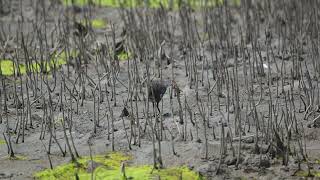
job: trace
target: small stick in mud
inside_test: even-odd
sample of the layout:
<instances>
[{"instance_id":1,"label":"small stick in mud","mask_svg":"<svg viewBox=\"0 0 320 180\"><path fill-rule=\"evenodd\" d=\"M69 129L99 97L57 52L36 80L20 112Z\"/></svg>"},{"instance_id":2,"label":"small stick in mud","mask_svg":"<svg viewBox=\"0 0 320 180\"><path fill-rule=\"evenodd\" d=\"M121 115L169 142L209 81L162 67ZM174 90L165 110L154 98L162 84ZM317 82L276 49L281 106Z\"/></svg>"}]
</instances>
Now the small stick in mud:
<instances>
[{"instance_id":1,"label":"small stick in mud","mask_svg":"<svg viewBox=\"0 0 320 180\"><path fill-rule=\"evenodd\" d=\"M124 107L120 116L121 120L122 120L123 126L125 133L126 138L128 143L128 146L129 150L132 150L131 145L131 139L129 139L127 130L125 124L124 117L128 117L130 114L127 109L128 108Z\"/></svg>"},{"instance_id":2,"label":"small stick in mud","mask_svg":"<svg viewBox=\"0 0 320 180\"><path fill-rule=\"evenodd\" d=\"M3 136L6 143L8 149L8 153L10 158L14 158L15 156L15 154L13 150L11 140L11 136L9 132L6 138L6 136L4 132L3 131Z\"/></svg>"},{"instance_id":3,"label":"small stick in mud","mask_svg":"<svg viewBox=\"0 0 320 180\"><path fill-rule=\"evenodd\" d=\"M50 166L51 171L53 168L53 166L49 151L47 149L43 141L41 140L40 140L46 152Z\"/></svg>"},{"instance_id":4,"label":"small stick in mud","mask_svg":"<svg viewBox=\"0 0 320 180\"><path fill-rule=\"evenodd\" d=\"M126 180L127 179L125 171L125 164L123 161L121 164L121 174L123 179Z\"/></svg>"}]
</instances>

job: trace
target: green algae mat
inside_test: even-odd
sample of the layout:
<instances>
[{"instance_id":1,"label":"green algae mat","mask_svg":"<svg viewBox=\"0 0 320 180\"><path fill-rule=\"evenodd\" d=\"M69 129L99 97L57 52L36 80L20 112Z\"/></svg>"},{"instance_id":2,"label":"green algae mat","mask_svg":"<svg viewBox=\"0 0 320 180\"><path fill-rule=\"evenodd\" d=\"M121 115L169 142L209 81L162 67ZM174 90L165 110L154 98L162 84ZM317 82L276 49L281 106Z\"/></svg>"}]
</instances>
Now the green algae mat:
<instances>
[{"instance_id":1,"label":"green algae mat","mask_svg":"<svg viewBox=\"0 0 320 180\"><path fill-rule=\"evenodd\" d=\"M102 29L107 27L107 23L104 19L98 18L93 19L89 20L90 24L91 22L92 28L97 29ZM86 20L84 19L80 21L81 24L85 26L86 26Z\"/></svg>"},{"instance_id":2,"label":"green algae mat","mask_svg":"<svg viewBox=\"0 0 320 180\"><path fill-rule=\"evenodd\" d=\"M52 71L53 67L60 68L61 66L66 64L67 62L66 58L64 54L62 54L60 58L56 60L54 60L48 61L43 63L42 67L43 67L41 71L41 66L39 62L33 62L27 66L29 67L30 68L28 68L31 73L37 73L44 72L48 73ZM14 61L7 59L2 59L4 60L0 60L0 75L7 76L13 76L14 74L18 74L23 75L27 73L27 67L25 64L19 64L17 65ZM119 60L121 61L125 61L131 58L131 53L123 52L118 55L117 55Z\"/></svg>"},{"instance_id":3,"label":"green algae mat","mask_svg":"<svg viewBox=\"0 0 320 180\"><path fill-rule=\"evenodd\" d=\"M115 8L122 7L137 7L146 6L152 8L158 8L160 7L178 9L181 2L181 0L128 0L90 0L92 4L101 6L106 7L111 7ZM198 9L205 6L208 7L214 7L218 5L222 5L224 1L225 0L185 0L184 2L194 9ZM74 4L78 6L85 6L89 4L89 0L77 0L73 0ZM72 4L72 0L62 0L62 3L66 6L68 6ZM232 0L231 3L236 6L240 6L240 0Z\"/></svg>"},{"instance_id":4,"label":"green algae mat","mask_svg":"<svg viewBox=\"0 0 320 180\"><path fill-rule=\"evenodd\" d=\"M102 19L94 19L90 22L92 23L92 27L94 28L101 29L106 27L107 25L107 23Z\"/></svg>"},{"instance_id":5,"label":"green algae mat","mask_svg":"<svg viewBox=\"0 0 320 180\"><path fill-rule=\"evenodd\" d=\"M315 170L311 170L310 173L310 175L308 171L300 170L298 171L294 174L294 176L306 178L311 177L320 178L320 171Z\"/></svg>"},{"instance_id":6,"label":"green algae mat","mask_svg":"<svg viewBox=\"0 0 320 180\"><path fill-rule=\"evenodd\" d=\"M45 61L41 63L39 62L34 62L27 64L29 65L23 64L18 64L11 60L7 59L0 60L0 75L9 76L13 76L14 74L18 74L23 75L27 73L27 69L32 73L48 72L52 71L53 67L54 67L58 68L67 63L67 56L65 52L63 52L58 55L54 55L52 59L49 61ZM76 57L76 52L72 52L70 56Z\"/></svg>"},{"instance_id":7,"label":"green algae mat","mask_svg":"<svg viewBox=\"0 0 320 180\"><path fill-rule=\"evenodd\" d=\"M68 60L68 55L63 51L59 54L53 55L53 56L50 61L36 62L32 62L27 65L23 63L16 63L12 60L8 59L0 59L0 75L7 76L12 76L15 74L23 75L27 73L28 71L32 73L38 73L43 72L48 73L52 71L54 67L59 68L63 65L67 64ZM124 61L129 60L132 56L131 52L126 52L124 51L120 53L117 56L120 61ZM107 25L106 24L103 20L99 19L92 21L92 26L94 26L97 28L103 28ZM79 53L76 51L71 51L69 57L76 57Z\"/></svg>"},{"instance_id":8,"label":"green algae mat","mask_svg":"<svg viewBox=\"0 0 320 180\"><path fill-rule=\"evenodd\" d=\"M132 56L133 55L129 52L121 52L121 53L117 55L118 59L121 61L125 61L131 58Z\"/></svg>"},{"instance_id":9,"label":"green algae mat","mask_svg":"<svg viewBox=\"0 0 320 180\"><path fill-rule=\"evenodd\" d=\"M35 173L34 176L35 179L46 180L71 179L76 179L76 173L80 180L90 180L92 176L95 180L121 180L125 179L121 171L121 163L133 159L129 156L125 155L121 153L110 153L106 155L101 155L93 156L92 159L96 164L100 164L94 169L93 173L88 171L88 169L93 164L90 164L92 158L88 157L83 157L77 160L79 163L73 163L63 164L58 166L53 169L48 169ZM126 165L125 169L126 179L139 180L161 179L162 180L198 180L205 179L198 174L192 171L186 167L176 167L158 170L153 170L151 166L147 165L143 166L134 166Z\"/></svg>"},{"instance_id":10,"label":"green algae mat","mask_svg":"<svg viewBox=\"0 0 320 180\"><path fill-rule=\"evenodd\" d=\"M2 145L6 144L5 140L0 139L0 145Z\"/></svg>"}]
</instances>

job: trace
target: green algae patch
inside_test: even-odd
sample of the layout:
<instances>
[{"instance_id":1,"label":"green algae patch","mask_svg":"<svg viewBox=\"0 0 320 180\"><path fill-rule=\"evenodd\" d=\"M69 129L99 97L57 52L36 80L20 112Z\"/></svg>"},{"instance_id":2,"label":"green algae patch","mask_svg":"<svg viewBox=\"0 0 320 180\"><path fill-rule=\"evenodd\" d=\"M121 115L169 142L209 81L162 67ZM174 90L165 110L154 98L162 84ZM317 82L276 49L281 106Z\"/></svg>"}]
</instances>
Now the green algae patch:
<instances>
[{"instance_id":1,"label":"green algae patch","mask_svg":"<svg viewBox=\"0 0 320 180\"><path fill-rule=\"evenodd\" d=\"M5 140L0 139L0 145L2 145L6 144Z\"/></svg>"},{"instance_id":2,"label":"green algae patch","mask_svg":"<svg viewBox=\"0 0 320 180\"><path fill-rule=\"evenodd\" d=\"M84 6L88 5L88 0L74 0L74 5L80 6ZM72 5L72 0L62 0L63 5L68 6Z\"/></svg>"},{"instance_id":3,"label":"green algae patch","mask_svg":"<svg viewBox=\"0 0 320 180\"><path fill-rule=\"evenodd\" d=\"M19 155L15 155L15 156L8 159L13 160L19 160L24 161L22 160L27 160L29 159L25 156Z\"/></svg>"},{"instance_id":4,"label":"green algae patch","mask_svg":"<svg viewBox=\"0 0 320 180\"><path fill-rule=\"evenodd\" d=\"M91 0L94 6L95 5L106 7L111 7L115 8L122 7L137 7L143 4L141 0ZM89 3L89 1L87 0L74 0L74 5L81 6L87 6ZM62 0L63 5L68 6L72 5L72 0Z\"/></svg>"},{"instance_id":5,"label":"green algae patch","mask_svg":"<svg viewBox=\"0 0 320 180\"><path fill-rule=\"evenodd\" d=\"M309 174L308 171L300 170L296 172L295 173L294 175L298 177L320 177L320 171L313 170L312 169L310 173L312 174Z\"/></svg>"},{"instance_id":6,"label":"green algae patch","mask_svg":"<svg viewBox=\"0 0 320 180\"><path fill-rule=\"evenodd\" d=\"M203 179L201 176L185 167L180 167L157 170L148 165L142 166L134 166L126 165L125 172L127 179L131 179L146 180L152 179L159 178L163 180L177 180L181 179L188 180L198 180ZM37 179L75 179L75 173L82 180L91 180L92 173L88 170L92 164L90 164L92 158L88 157L83 157L80 159L78 159L78 163L71 163L60 165L51 170L51 169L44 170L36 173L34 176ZM121 172L121 164L132 159L131 157L120 153L109 153L111 154L93 156L92 159L98 166L94 168L93 175L94 179L120 180L124 179L123 175Z\"/></svg>"},{"instance_id":7,"label":"green algae patch","mask_svg":"<svg viewBox=\"0 0 320 180\"><path fill-rule=\"evenodd\" d=\"M102 19L93 19L91 22L93 28L100 29L102 29L106 27L107 25L106 21Z\"/></svg>"},{"instance_id":8,"label":"green algae patch","mask_svg":"<svg viewBox=\"0 0 320 180\"><path fill-rule=\"evenodd\" d=\"M92 28L97 29L103 29L107 27L107 24L105 20L100 18L98 18L94 19L90 20L90 21ZM80 23L85 26L86 26L86 20L81 20Z\"/></svg>"},{"instance_id":9,"label":"green algae patch","mask_svg":"<svg viewBox=\"0 0 320 180\"><path fill-rule=\"evenodd\" d=\"M91 173L86 171L89 165L88 162L92 159L89 157L83 157L79 159L78 158L78 163L71 163L60 165L51 170L52 169L48 169L38 172L33 176L37 179L69 179L75 176L76 172L81 179L88 177L89 180L91 177ZM121 162L126 161L131 159L131 157L129 156L124 155L120 153L109 153L111 154L103 155L97 155L92 158L94 162L99 163L104 167L104 168L113 170L115 169L119 169L121 164ZM101 168L96 168L96 169L94 173L95 175L97 173L95 172Z\"/></svg>"},{"instance_id":10,"label":"green algae patch","mask_svg":"<svg viewBox=\"0 0 320 180\"><path fill-rule=\"evenodd\" d=\"M125 172L127 179L131 179L148 180L152 179L171 180L181 180L179 179L188 180L199 180L203 179L201 176L196 173L192 171L186 167L171 168L158 170L153 170L152 166L140 166L136 167L126 167ZM100 179L121 180L123 176L120 172L120 169L112 170L108 170L102 167L99 168L95 170L95 179ZM84 179L88 179L91 177L89 176Z\"/></svg>"},{"instance_id":11,"label":"green algae patch","mask_svg":"<svg viewBox=\"0 0 320 180\"><path fill-rule=\"evenodd\" d=\"M54 122L55 125L62 125L62 123L64 120L62 117L61 118L57 118Z\"/></svg>"},{"instance_id":12,"label":"green algae patch","mask_svg":"<svg viewBox=\"0 0 320 180\"><path fill-rule=\"evenodd\" d=\"M233 0L232 3L234 6L239 7L241 4L241 0Z\"/></svg>"},{"instance_id":13,"label":"green algae patch","mask_svg":"<svg viewBox=\"0 0 320 180\"><path fill-rule=\"evenodd\" d=\"M203 177L199 175L199 173L194 172L189 169L190 168L184 167L176 167L178 168L173 168L165 169L158 171L154 172L152 175L152 177L160 177L160 179L175 180L181 180L179 179L188 180L200 180L204 179Z\"/></svg>"},{"instance_id":14,"label":"green algae patch","mask_svg":"<svg viewBox=\"0 0 320 180\"><path fill-rule=\"evenodd\" d=\"M16 64L14 61L10 60L0 60L1 74L5 76L13 76L16 72L16 74L23 75L27 73L28 71L32 73L38 73L43 72L47 73L51 71L52 71L53 67L59 68L67 63L67 57L68 57L64 51L59 54L55 55L48 61L38 62L34 61L27 65L23 64L18 64L18 68L16 68ZM77 53L76 51L72 51L70 55L70 56L74 57L78 54Z\"/></svg>"},{"instance_id":15,"label":"green algae patch","mask_svg":"<svg viewBox=\"0 0 320 180\"><path fill-rule=\"evenodd\" d=\"M13 76L15 74L23 75L26 74L27 70L27 68L25 64L19 64L17 69L15 66L16 66L14 62L11 60L2 60L1 62L0 60L1 66L1 71L2 75L7 76ZM40 72L40 64L36 62L34 62L30 64L28 69L33 73ZM48 65L46 69L50 69Z\"/></svg>"},{"instance_id":16,"label":"green algae patch","mask_svg":"<svg viewBox=\"0 0 320 180\"><path fill-rule=\"evenodd\" d=\"M117 0L91 0L91 1L94 5L98 5L108 7L120 7L121 3L121 1ZM81 6L87 6L89 4L89 0L74 0L74 5ZM72 0L62 0L63 5L68 6L72 5ZM124 5L126 5L128 1L124 1Z\"/></svg>"},{"instance_id":17,"label":"green algae patch","mask_svg":"<svg viewBox=\"0 0 320 180\"><path fill-rule=\"evenodd\" d=\"M1 74L5 76L10 76L14 74L14 62L10 60L0 60Z\"/></svg>"},{"instance_id":18,"label":"green algae patch","mask_svg":"<svg viewBox=\"0 0 320 180\"><path fill-rule=\"evenodd\" d=\"M106 7L111 7L115 8L124 7L139 7L146 6L152 8L158 8L163 7L167 9L171 8L174 9L179 9L180 3L181 0L173 0L171 4L171 0L149 0L144 2L143 0L91 0L94 6L95 5ZM191 8L195 9L199 9L202 7L215 7L219 5L223 5L224 1L225 0L210 0L206 1L194 0L190 0L186 2ZM86 6L89 4L89 0L74 0L74 5L81 6ZM73 4L71 0L62 0L62 1L65 6L69 6ZM238 6L240 5L240 0L233 0L232 3L233 5Z\"/></svg>"},{"instance_id":19,"label":"green algae patch","mask_svg":"<svg viewBox=\"0 0 320 180\"><path fill-rule=\"evenodd\" d=\"M67 63L69 59L70 58L74 58L78 56L79 54L79 52L75 50L72 50L68 53L67 53L64 51L63 51L59 54L54 55L52 59L51 58L51 62L57 66L59 66L67 64Z\"/></svg>"},{"instance_id":20,"label":"green algae patch","mask_svg":"<svg viewBox=\"0 0 320 180\"><path fill-rule=\"evenodd\" d=\"M53 71L51 70L55 68L59 68L63 65L67 64L67 61L68 57L66 53L66 52L62 51L64 52L59 53L61 54L53 55L53 57L48 61L42 62L42 65L38 63L32 65L35 67L32 69L36 70L33 72L41 72L41 66L43 72L48 72ZM70 55L70 57L75 57L77 54L78 53L74 51L74 52L72 51Z\"/></svg>"},{"instance_id":21,"label":"green algae patch","mask_svg":"<svg viewBox=\"0 0 320 180\"><path fill-rule=\"evenodd\" d=\"M120 61L125 61L131 58L132 56L133 55L129 52L124 52L126 51L119 53L117 56Z\"/></svg>"},{"instance_id":22,"label":"green algae patch","mask_svg":"<svg viewBox=\"0 0 320 180\"><path fill-rule=\"evenodd\" d=\"M7 156L1 157L1 158L9 160L17 161L21 161L28 160L28 158L26 156L20 155L15 154L14 157L11 157Z\"/></svg>"}]
</instances>

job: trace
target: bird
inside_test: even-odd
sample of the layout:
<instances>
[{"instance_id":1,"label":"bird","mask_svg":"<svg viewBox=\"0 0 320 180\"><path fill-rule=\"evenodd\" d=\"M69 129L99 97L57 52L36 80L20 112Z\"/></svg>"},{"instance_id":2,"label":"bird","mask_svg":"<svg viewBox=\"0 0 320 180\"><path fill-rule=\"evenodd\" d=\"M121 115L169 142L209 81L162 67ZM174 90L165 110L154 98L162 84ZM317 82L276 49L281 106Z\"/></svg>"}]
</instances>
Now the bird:
<instances>
[{"instance_id":1,"label":"bird","mask_svg":"<svg viewBox=\"0 0 320 180\"><path fill-rule=\"evenodd\" d=\"M167 80L153 79L150 83L150 84L148 88L148 96L149 100L153 103L153 108L155 104L160 114L159 103L164 95L168 87L171 86L172 82L173 81Z\"/></svg>"},{"instance_id":2,"label":"bird","mask_svg":"<svg viewBox=\"0 0 320 180\"><path fill-rule=\"evenodd\" d=\"M126 107L124 107L121 113L120 117L126 117L130 115L129 112Z\"/></svg>"},{"instance_id":3,"label":"bird","mask_svg":"<svg viewBox=\"0 0 320 180\"><path fill-rule=\"evenodd\" d=\"M74 26L76 30L74 33L74 35L78 36L79 37L84 37L86 36L88 32L88 28L82 24L78 22L74 22Z\"/></svg>"},{"instance_id":4,"label":"bird","mask_svg":"<svg viewBox=\"0 0 320 180\"><path fill-rule=\"evenodd\" d=\"M123 53L127 52L125 51L125 47L124 45L127 33L126 29L124 27L120 35L121 39L121 40L115 43L115 50L114 54L117 56L122 53Z\"/></svg>"},{"instance_id":5,"label":"bird","mask_svg":"<svg viewBox=\"0 0 320 180\"><path fill-rule=\"evenodd\" d=\"M118 55L125 52L124 41L124 39L118 42L116 42L115 47L115 55Z\"/></svg>"}]
</instances>

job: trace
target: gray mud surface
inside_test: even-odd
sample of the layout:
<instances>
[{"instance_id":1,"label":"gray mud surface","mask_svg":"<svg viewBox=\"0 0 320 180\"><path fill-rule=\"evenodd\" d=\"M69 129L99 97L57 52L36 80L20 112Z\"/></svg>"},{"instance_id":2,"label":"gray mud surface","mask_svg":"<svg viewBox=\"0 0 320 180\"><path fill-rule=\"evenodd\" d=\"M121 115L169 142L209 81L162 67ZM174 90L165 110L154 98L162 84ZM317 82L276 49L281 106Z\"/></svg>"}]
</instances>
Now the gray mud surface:
<instances>
[{"instance_id":1,"label":"gray mud surface","mask_svg":"<svg viewBox=\"0 0 320 180\"><path fill-rule=\"evenodd\" d=\"M20 1L12 0L7 13L0 13L0 59L10 59L17 58L17 62L24 63L26 58L22 45L22 33L31 58L38 59L56 49L60 50L64 47L80 50L80 58L69 58L68 63L53 73L24 75L15 77L1 76L1 105L0 140L10 136L14 154L24 159L16 160L9 159L7 144L0 144L0 179L33 179L33 173L50 167L46 151L51 141L50 157L54 166L70 161L71 157L66 144L62 122L63 114L60 107L62 103L69 120L72 113L72 124L71 133L76 148L80 156L89 156L89 143L92 149L92 154L102 154L113 150L133 155L132 165L154 164L152 135L162 132L161 155L164 167L179 166L185 165L211 179L300 179L296 176L299 168L307 172L309 168L320 175L320 161L319 80L320 74L318 16L319 1L261 1L247 0L241 1L241 6L216 7L207 11L171 11L139 8L124 15L129 22L124 22L119 9L100 7L85 7L81 13L76 13L60 4L52 4L47 0L37 8L39 1L27 0ZM152 110L152 102L147 106L147 73L150 79L161 75L162 79L172 80L174 76L175 86L168 87L160 103L161 114ZM105 19L108 27L101 29L91 29L85 37L82 50L73 32L72 18L79 19L86 16ZM127 29L126 47L134 52L128 61L116 61L113 57L100 51L101 44L106 44L107 50L112 48L112 38L114 30L115 41L121 40L122 28ZM50 138L48 122L55 124L51 128L58 142L67 153L63 156L56 142ZM168 57L171 64L159 56L160 43L165 40L162 50ZM130 115L124 118L126 128L124 128L121 116L125 103ZM135 133L129 150L125 130L130 135ZM111 122L112 115L114 122L114 145L112 141ZM64 83L70 89L75 88L74 97L63 87ZM16 108L16 96L24 104L20 109ZM51 110L53 119L49 120L45 114ZM82 107L80 95L83 91L82 86L85 90ZM75 64L79 61L89 61L79 67ZM141 22L137 14L141 15L142 19L150 21ZM147 119L156 126L146 125ZM54 90L50 93L45 82ZM94 127L98 117L100 126ZM155 145L157 153L159 147L156 139ZM71 139L68 125L67 136ZM36 15L43 13L44 5L46 15ZM102 61L109 67L103 68ZM140 148L139 143L138 131L140 131ZM43 131L46 135L40 140ZM136 22L129 18L135 16ZM98 96L100 101L98 115ZM64 43L67 38L70 44ZM26 123L24 128L20 122ZM180 90L177 96L177 86ZM44 124L47 128L42 131ZM189 26L183 25L187 21ZM173 153L172 144L176 153ZM155 127L158 131L153 133Z\"/></svg>"}]
</instances>

